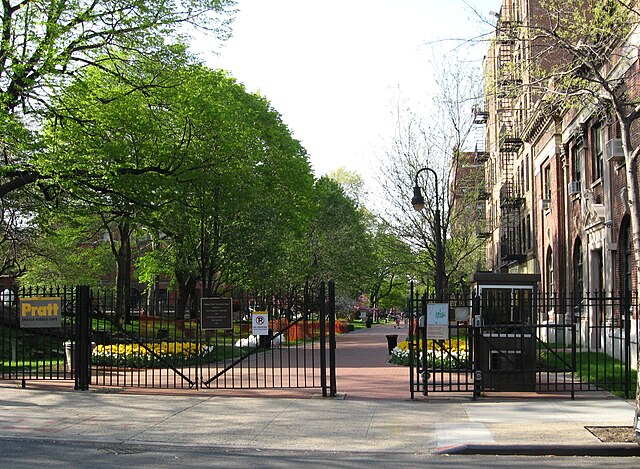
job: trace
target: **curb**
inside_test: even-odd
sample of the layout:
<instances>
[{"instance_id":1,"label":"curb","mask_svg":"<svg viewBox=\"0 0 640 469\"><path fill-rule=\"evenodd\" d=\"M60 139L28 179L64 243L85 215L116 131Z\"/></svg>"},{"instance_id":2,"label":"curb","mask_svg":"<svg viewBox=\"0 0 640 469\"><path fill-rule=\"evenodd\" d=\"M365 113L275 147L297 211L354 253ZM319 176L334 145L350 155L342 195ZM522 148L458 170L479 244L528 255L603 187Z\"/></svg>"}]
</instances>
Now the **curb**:
<instances>
[{"instance_id":1,"label":"curb","mask_svg":"<svg viewBox=\"0 0 640 469\"><path fill-rule=\"evenodd\" d=\"M466 444L442 448L437 448L430 453L436 455L508 455L515 456L519 455L526 456L568 456L635 457L640 456L640 445L632 443L627 444L578 445L480 445Z\"/></svg>"}]
</instances>

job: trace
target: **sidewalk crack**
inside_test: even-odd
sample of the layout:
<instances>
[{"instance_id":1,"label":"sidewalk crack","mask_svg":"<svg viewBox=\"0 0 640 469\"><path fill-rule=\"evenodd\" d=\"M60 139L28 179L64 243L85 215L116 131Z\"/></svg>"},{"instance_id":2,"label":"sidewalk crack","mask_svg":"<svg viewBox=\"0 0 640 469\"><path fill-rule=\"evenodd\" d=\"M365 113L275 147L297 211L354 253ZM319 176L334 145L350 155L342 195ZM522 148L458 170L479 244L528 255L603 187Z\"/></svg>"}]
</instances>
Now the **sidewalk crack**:
<instances>
[{"instance_id":1,"label":"sidewalk crack","mask_svg":"<svg viewBox=\"0 0 640 469\"><path fill-rule=\"evenodd\" d=\"M378 403L376 403L375 407L371 415L365 436L368 437L372 426L373 421L376 415L378 408L379 410L380 404Z\"/></svg>"}]
</instances>

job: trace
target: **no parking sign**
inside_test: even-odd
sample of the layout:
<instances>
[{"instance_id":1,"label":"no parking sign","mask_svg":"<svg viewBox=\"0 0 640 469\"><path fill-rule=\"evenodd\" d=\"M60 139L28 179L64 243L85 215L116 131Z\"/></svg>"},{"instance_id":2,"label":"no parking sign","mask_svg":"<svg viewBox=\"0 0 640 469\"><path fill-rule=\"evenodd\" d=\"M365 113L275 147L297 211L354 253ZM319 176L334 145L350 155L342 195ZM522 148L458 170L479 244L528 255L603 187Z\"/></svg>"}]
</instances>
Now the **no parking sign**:
<instances>
[{"instance_id":1,"label":"no parking sign","mask_svg":"<svg viewBox=\"0 0 640 469\"><path fill-rule=\"evenodd\" d=\"M268 312L252 312L252 334L261 336L262 335L267 336L269 332Z\"/></svg>"}]
</instances>

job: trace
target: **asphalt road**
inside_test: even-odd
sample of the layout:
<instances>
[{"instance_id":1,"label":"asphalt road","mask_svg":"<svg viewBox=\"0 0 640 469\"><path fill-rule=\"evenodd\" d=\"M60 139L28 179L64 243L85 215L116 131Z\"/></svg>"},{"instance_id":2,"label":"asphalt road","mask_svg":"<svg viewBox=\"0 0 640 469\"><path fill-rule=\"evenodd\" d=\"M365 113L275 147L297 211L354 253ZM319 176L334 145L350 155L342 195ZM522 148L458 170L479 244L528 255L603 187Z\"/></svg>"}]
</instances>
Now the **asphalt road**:
<instances>
[{"instance_id":1,"label":"asphalt road","mask_svg":"<svg viewBox=\"0 0 640 469\"><path fill-rule=\"evenodd\" d=\"M90 468L94 469L111 468L138 468L142 469L210 467L231 469L240 468L332 468L349 469L364 468L371 469L401 467L416 467L457 468L463 467L490 468L534 467L539 468L623 468L640 467L640 457L567 457L533 456L459 455L452 456L408 453L344 452L269 450L179 445L137 444L133 445L93 442L76 442L34 439L0 438L0 467L7 469L20 469L37 467L58 468Z\"/></svg>"}]
</instances>

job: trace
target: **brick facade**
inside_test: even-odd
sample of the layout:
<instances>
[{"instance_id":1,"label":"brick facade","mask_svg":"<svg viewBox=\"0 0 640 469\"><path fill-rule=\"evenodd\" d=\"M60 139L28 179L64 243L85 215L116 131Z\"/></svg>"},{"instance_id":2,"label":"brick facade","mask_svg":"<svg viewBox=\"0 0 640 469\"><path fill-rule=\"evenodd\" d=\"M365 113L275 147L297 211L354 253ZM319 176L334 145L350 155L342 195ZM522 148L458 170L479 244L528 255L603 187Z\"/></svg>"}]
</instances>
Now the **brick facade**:
<instances>
[{"instance_id":1,"label":"brick facade","mask_svg":"<svg viewBox=\"0 0 640 469\"><path fill-rule=\"evenodd\" d=\"M608 158L620 136L615 115L595 103L560 112L537 105L540 97L533 94L520 80L528 77L500 77L500 70L505 70L505 60L514 69L528 69L514 66L520 59L536 56L536 50L544 49L545 43L527 43L499 35L501 28L511 27L514 21L527 27L544 17L539 0L504 0L497 34L486 56L484 67L486 80L494 83L495 89L485 95L485 106L488 112L486 143L490 156L485 166L485 183L491 195L487 205L487 215L492 221L492 236L488 239L487 262L491 271L541 274L541 291L566 294L602 291L622 295L631 277L631 285L635 285L635 269L629 267L628 239L630 221L626 196L626 178L624 157ZM637 96L640 64L636 58L627 70L622 89ZM519 141L512 148L504 148L504 129L516 123ZM546 56L546 67L563 56L557 50ZM633 126L633 145L640 145L640 124ZM520 93L509 100L504 99L516 81ZM506 248L512 249L514 240L522 248L513 255L505 255ZM603 65L605 71L614 70L616 63ZM510 188L516 189L505 197ZM531 246L526 242L531 236ZM517 217L515 224L510 217Z\"/></svg>"}]
</instances>

